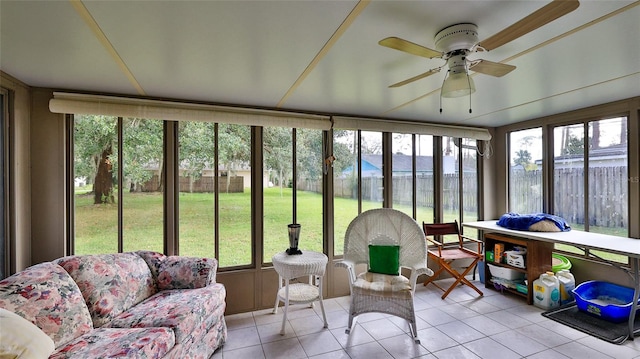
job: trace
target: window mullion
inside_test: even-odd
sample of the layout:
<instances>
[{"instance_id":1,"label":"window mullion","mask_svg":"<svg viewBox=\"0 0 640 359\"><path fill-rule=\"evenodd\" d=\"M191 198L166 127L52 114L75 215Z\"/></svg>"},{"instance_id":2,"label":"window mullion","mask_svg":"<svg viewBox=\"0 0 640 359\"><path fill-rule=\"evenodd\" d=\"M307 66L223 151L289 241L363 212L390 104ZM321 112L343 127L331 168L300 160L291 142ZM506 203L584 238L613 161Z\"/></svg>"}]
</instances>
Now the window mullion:
<instances>
[{"instance_id":1,"label":"window mullion","mask_svg":"<svg viewBox=\"0 0 640 359\"><path fill-rule=\"evenodd\" d=\"M124 139L123 134L123 118L118 116L117 121L117 137L118 159L117 157L118 165L117 177L118 195L118 203L117 205L118 209L117 220L118 226L117 235L118 237L117 242L118 253L122 253L124 251L123 246L123 191L123 166L124 161L123 150L123 143Z\"/></svg>"}]
</instances>

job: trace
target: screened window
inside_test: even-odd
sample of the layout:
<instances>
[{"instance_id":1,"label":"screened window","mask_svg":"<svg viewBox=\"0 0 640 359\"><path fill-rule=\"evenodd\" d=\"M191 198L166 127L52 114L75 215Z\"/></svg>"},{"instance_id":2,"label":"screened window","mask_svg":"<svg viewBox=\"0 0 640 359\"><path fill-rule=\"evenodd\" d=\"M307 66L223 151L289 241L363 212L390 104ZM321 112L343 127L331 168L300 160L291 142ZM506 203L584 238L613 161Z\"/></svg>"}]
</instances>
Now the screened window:
<instances>
[{"instance_id":1,"label":"screened window","mask_svg":"<svg viewBox=\"0 0 640 359\"><path fill-rule=\"evenodd\" d=\"M75 242L74 254L90 254L113 253L118 251L119 232L118 225L118 207L116 201L118 197L117 176L114 166L117 161L118 125L118 118L106 116L82 116L76 115L74 126L74 164Z\"/></svg>"},{"instance_id":2,"label":"screened window","mask_svg":"<svg viewBox=\"0 0 640 359\"><path fill-rule=\"evenodd\" d=\"M130 118L123 118L122 123L122 154L116 153L116 158L121 155L123 168L122 175L122 213L123 251L148 250L162 252L164 245L163 220L163 200L164 184L162 180L163 164L163 121L157 120ZM119 162L114 160L116 171Z\"/></svg>"},{"instance_id":3,"label":"screened window","mask_svg":"<svg viewBox=\"0 0 640 359\"><path fill-rule=\"evenodd\" d=\"M477 183L475 141L443 137L443 168L434 165L434 137L429 135L383 133L374 131L334 130L332 142L334 161L327 165L323 130L274 127L254 128L236 124L184 121L167 123L161 120L77 115L74 119L73 153L74 159L74 225L73 253L90 254L143 250L163 252L169 241L176 241L175 252L180 255L218 258L220 267L247 267L255 264L254 241L262 241L262 264L268 263L273 255L288 248L287 224L294 223L302 225L299 249L322 252L324 247L324 176L332 166L333 172L333 206L334 254L341 255L347 225L361 212L383 206L385 194L393 201L388 204L421 221L432 222L440 208L445 208L445 219L477 220ZM446 183L443 203L436 203L434 173L440 171ZM166 188L179 190L174 207L172 197L164 204ZM165 221L175 221L179 233L164 233ZM384 158L383 138L391 144L392 158ZM254 202L262 206L262 218L254 218L252 208ZM385 164L393 163L389 171L391 178L384 179ZM174 140L177 146L175 154L169 150L165 161L165 148L172 148ZM262 157L257 159L251 154L261 149ZM176 207L176 217L164 213ZM385 183L391 186L393 193L385 193ZM254 173L254 165L259 165L262 173ZM175 167L176 175L164 176L165 172L172 173ZM178 138L165 138L165 134L173 134Z\"/></svg>"},{"instance_id":4,"label":"screened window","mask_svg":"<svg viewBox=\"0 0 640 359\"><path fill-rule=\"evenodd\" d=\"M433 223L435 218L434 213L435 204L434 199L434 173L433 136L429 135L416 135L416 190L416 220L420 223L422 222Z\"/></svg>"},{"instance_id":5,"label":"screened window","mask_svg":"<svg viewBox=\"0 0 640 359\"><path fill-rule=\"evenodd\" d=\"M335 158L333 165L333 173L334 191L333 195L334 207L334 253L338 255L343 254L344 240L344 235L351 220L359 214L359 174L358 153L359 131L338 130L334 130L333 147L333 151Z\"/></svg>"},{"instance_id":6,"label":"screened window","mask_svg":"<svg viewBox=\"0 0 640 359\"><path fill-rule=\"evenodd\" d=\"M443 189L442 206L442 222L451 222L456 221L460 224L466 221L478 221L478 199L477 152L477 145L476 140L462 138L442 137L442 185ZM477 237L476 231L467 229L464 234L471 237Z\"/></svg>"},{"instance_id":7,"label":"screened window","mask_svg":"<svg viewBox=\"0 0 640 359\"><path fill-rule=\"evenodd\" d=\"M361 197L362 211L383 207L383 166L382 143L382 132L360 131L361 143L360 147L361 157Z\"/></svg>"},{"instance_id":8,"label":"screened window","mask_svg":"<svg viewBox=\"0 0 640 359\"><path fill-rule=\"evenodd\" d=\"M247 126L231 124L218 124L218 154L219 188L218 192L219 198L218 208L219 234L219 262L221 267L248 265L252 263L252 250L251 179L252 168L250 159L251 155L251 128Z\"/></svg>"},{"instance_id":9,"label":"screened window","mask_svg":"<svg viewBox=\"0 0 640 359\"><path fill-rule=\"evenodd\" d=\"M628 236L629 211L628 180L627 117L589 121L573 125L554 127L554 151L553 202L554 214L563 218L575 229L619 236ZM599 257L626 262L626 257L594 251ZM563 250L576 251L570 248L558 247Z\"/></svg>"},{"instance_id":10,"label":"screened window","mask_svg":"<svg viewBox=\"0 0 640 359\"><path fill-rule=\"evenodd\" d=\"M297 223L293 213L293 130L279 127L269 127L263 129L263 160L265 175L268 186L264 190L264 220L263 224L264 232L264 261L269 262L274 254L281 252L288 248L287 225L291 223ZM301 224L301 239L308 228Z\"/></svg>"},{"instance_id":11,"label":"screened window","mask_svg":"<svg viewBox=\"0 0 640 359\"><path fill-rule=\"evenodd\" d=\"M381 208L383 203L383 173L382 132L335 130L333 146L336 159L333 164L334 182L334 254L339 255L343 254L344 240L344 235L349 224L360 212L375 208Z\"/></svg>"},{"instance_id":12,"label":"screened window","mask_svg":"<svg viewBox=\"0 0 640 359\"><path fill-rule=\"evenodd\" d=\"M413 188L414 184L414 159L413 154L414 146L413 135L407 134L392 134L392 178L393 200L393 208L401 211L412 217L414 216L413 203L414 192Z\"/></svg>"},{"instance_id":13,"label":"screened window","mask_svg":"<svg viewBox=\"0 0 640 359\"><path fill-rule=\"evenodd\" d=\"M509 154L509 211L524 214L543 212L542 163L543 165L542 154L542 128L535 128L531 129L509 132L508 142Z\"/></svg>"},{"instance_id":14,"label":"screened window","mask_svg":"<svg viewBox=\"0 0 640 359\"><path fill-rule=\"evenodd\" d=\"M216 184L227 190L226 176L220 176L217 170L216 161L216 140L217 132L215 123L183 121L179 123L178 133L179 151L179 246L181 255L207 257L216 255L215 240L216 226L215 215L217 206L215 202L215 197ZM229 191L244 191L244 183L237 184L235 180L229 187Z\"/></svg>"},{"instance_id":15,"label":"screened window","mask_svg":"<svg viewBox=\"0 0 640 359\"><path fill-rule=\"evenodd\" d=\"M305 129L294 129L275 127L266 127L263 132L263 161L267 186L264 190L264 262L270 262L273 255L289 248L287 225L293 223L301 224L301 231L299 241L299 249L323 252L322 189L323 163L322 152L322 131Z\"/></svg>"},{"instance_id":16,"label":"screened window","mask_svg":"<svg viewBox=\"0 0 640 359\"><path fill-rule=\"evenodd\" d=\"M461 210L461 223L474 221L478 221L479 215L478 175L478 163L477 140L463 138L459 140L461 145L460 160L462 164L461 168L462 172ZM464 234L477 239L477 230L469 229L464 229Z\"/></svg>"},{"instance_id":17,"label":"screened window","mask_svg":"<svg viewBox=\"0 0 640 359\"><path fill-rule=\"evenodd\" d=\"M251 143L251 135L249 126L184 121L179 123L178 135L179 151L178 155L179 171L179 254L189 256L218 257L220 267L244 266L252 264L251 219L251 167L250 163Z\"/></svg>"},{"instance_id":18,"label":"screened window","mask_svg":"<svg viewBox=\"0 0 640 359\"><path fill-rule=\"evenodd\" d=\"M460 182L461 174L459 166L460 155L458 139L446 136L442 138L442 154L443 152L442 163L443 170L442 172L443 194L442 208L443 214L443 222L451 222L455 220L460 221L460 214L461 184Z\"/></svg>"},{"instance_id":19,"label":"screened window","mask_svg":"<svg viewBox=\"0 0 640 359\"><path fill-rule=\"evenodd\" d=\"M163 122L155 120L101 116L75 116L74 131L74 152L75 254L110 253L120 251L147 250L162 251L164 238L163 231L163 185L161 177L163 158Z\"/></svg>"},{"instance_id":20,"label":"screened window","mask_svg":"<svg viewBox=\"0 0 640 359\"><path fill-rule=\"evenodd\" d=\"M393 207L413 217L420 223L423 222L432 223L434 219L434 178L433 137L429 135L394 134L392 136L392 168Z\"/></svg>"},{"instance_id":21,"label":"screened window","mask_svg":"<svg viewBox=\"0 0 640 359\"><path fill-rule=\"evenodd\" d=\"M295 204L297 223L301 224L300 248L323 253L323 191L322 183L324 174L323 159L323 130L296 129L296 200Z\"/></svg>"}]
</instances>

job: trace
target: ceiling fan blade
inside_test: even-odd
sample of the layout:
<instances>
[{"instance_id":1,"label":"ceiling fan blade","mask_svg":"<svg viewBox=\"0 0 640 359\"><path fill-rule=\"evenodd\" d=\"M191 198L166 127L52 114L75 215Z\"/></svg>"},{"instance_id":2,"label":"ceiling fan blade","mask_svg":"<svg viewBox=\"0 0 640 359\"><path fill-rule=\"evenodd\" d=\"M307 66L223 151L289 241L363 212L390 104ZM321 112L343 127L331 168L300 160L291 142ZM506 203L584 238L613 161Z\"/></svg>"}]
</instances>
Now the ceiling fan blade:
<instances>
[{"instance_id":1,"label":"ceiling fan blade","mask_svg":"<svg viewBox=\"0 0 640 359\"><path fill-rule=\"evenodd\" d=\"M411 54L428 58L438 58L444 55L440 52L411 42L397 37L389 37L379 41L380 45L405 52Z\"/></svg>"},{"instance_id":2,"label":"ceiling fan blade","mask_svg":"<svg viewBox=\"0 0 640 359\"><path fill-rule=\"evenodd\" d=\"M426 72L408 79L391 85L390 84L389 88L394 88L399 87L418 80L429 76L440 71L442 69L440 68L436 68L430 70Z\"/></svg>"},{"instance_id":3,"label":"ceiling fan blade","mask_svg":"<svg viewBox=\"0 0 640 359\"><path fill-rule=\"evenodd\" d=\"M528 33L569 13L579 7L579 0L553 0L552 2L537 10L524 18L492 36L479 43L479 46L488 51L495 49Z\"/></svg>"},{"instance_id":4,"label":"ceiling fan blade","mask_svg":"<svg viewBox=\"0 0 640 359\"><path fill-rule=\"evenodd\" d=\"M501 77L507 74L515 69L516 67L512 65L505 64L484 60L480 59L470 65L470 70L488 75L497 77Z\"/></svg>"}]
</instances>

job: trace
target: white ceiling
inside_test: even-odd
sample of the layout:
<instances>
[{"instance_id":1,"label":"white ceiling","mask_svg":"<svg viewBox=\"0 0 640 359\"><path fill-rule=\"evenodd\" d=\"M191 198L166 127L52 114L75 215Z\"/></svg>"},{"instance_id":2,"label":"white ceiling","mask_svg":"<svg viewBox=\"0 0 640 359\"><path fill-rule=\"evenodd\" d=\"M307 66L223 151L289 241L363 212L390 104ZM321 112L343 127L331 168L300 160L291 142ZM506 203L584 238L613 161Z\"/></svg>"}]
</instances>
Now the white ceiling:
<instances>
[{"instance_id":1,"label":"white ceiling","mask_svg":"<svg viewBox=\"0 0 640 359\"><path fill-rule=\"evenodd\" d=\"M487 38L548 3L544 1L384 1L360 2L361 13L349 15L360 3L354 0L328 1L82 1L90 17L88 21L71 1L0 1L0 69L31 86L174 99L351 115L494 127L640 95L640 1L582 0L578 9L559 19L492 51L469 56L499 62L515 57L507 62L518 68L500 79L478 73L474 75L477 91L471 97L473 113L468 114L469 98L442 99L443 114L439 113L439 90L446 71L395 89L387 86L444 64L442 60L422 58L377 45L384 37L395 36L432 48L435 34L446 26L463 22L478 24L480 39ZM101 41L95 30L102 32L108 41ZM354 21L340 26L348 18Z\"/></svg>"}]
</instances>

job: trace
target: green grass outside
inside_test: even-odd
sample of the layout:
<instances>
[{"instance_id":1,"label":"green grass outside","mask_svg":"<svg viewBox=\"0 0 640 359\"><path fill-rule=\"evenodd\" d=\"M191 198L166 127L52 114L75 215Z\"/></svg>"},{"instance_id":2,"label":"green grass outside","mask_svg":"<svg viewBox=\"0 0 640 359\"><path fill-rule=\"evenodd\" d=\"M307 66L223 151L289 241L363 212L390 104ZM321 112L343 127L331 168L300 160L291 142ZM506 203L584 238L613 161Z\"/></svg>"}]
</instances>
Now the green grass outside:
<instances>
[{"instance_id":1,"label":"green grass outside","mask_svg":"<svg viewBox=\"0 0 640 359\"><path fill-rule=\"evenodd\" d=\"M146 249L163 252L163 196L159 193L136 193L124 192L123 197L123 239L124 251ZM220 267L251 264L251 226L250 193L247 188L244 193L220 193L220 245ZM76 194L75 254L117 253L117 204L94 205L92 195L83 191ZM179 253L183 256L214 257L213 193L180 193L179 199L180 217L179 229L180 233ZM269 262L272 255L288 248L287 224L292 222L291 206L292 200L291 188L281 190L277 187L264 189L264 261ZM300 244L302 250L322 251L322 194L297 191L297 222L302 225ZM356 200L344 198L334 198L335 253L341 255L344 241L344 234L348 225L357 214L358 204ZM430 221L432 217L432 208L420 208L418 222ZM591 227L591 231L618 235L623 234L611 229ZM605 258L626 262L626 257L605 253L597 253ZM380 202L363 202L363 210L382 207ZM410 206L393 206L406 213L411 213ZM456 213L445 213L445 220L454 220ZM557 249L572 251L564 245Z\"/></svg>"},{"instance_id":2,"label":"green grass outside","mask_svg":"<svg viewBox=\"0 0 640 359\"><path fill-rule=\"evenodd\" d=\"M123 242L125 251L144 249L163 252L162 193L136 193L124 192L123 197ZM220 193L220 246L220 266L249 265L251 258L251 227L250 194L248 189L243 193ZM117 204L94 205L92 195L84 190L76 194L75 254L110 253L117 251ZM180 221L179 226L180 239L179 250L181 255L196 256L215 256L213 218L214 202L212 193L180 193L179 200ZM281 191L277 187L264 189L264 258L268 263L272 255L288 248L287 225L292 222L292 191L288 187ZM300 248L304 250L322 251L322 194L297 191L297 222L302 225ZM357 214L358 208L356 200L345 198L334 198L335 253L342 253L345 232L348 225ZM366 202L362 203L363 210L382 207L381 202ZM409 207L399 209L411 214ZM423 208L420 213L432 210Z\"/></svg>"}]
</instances>

